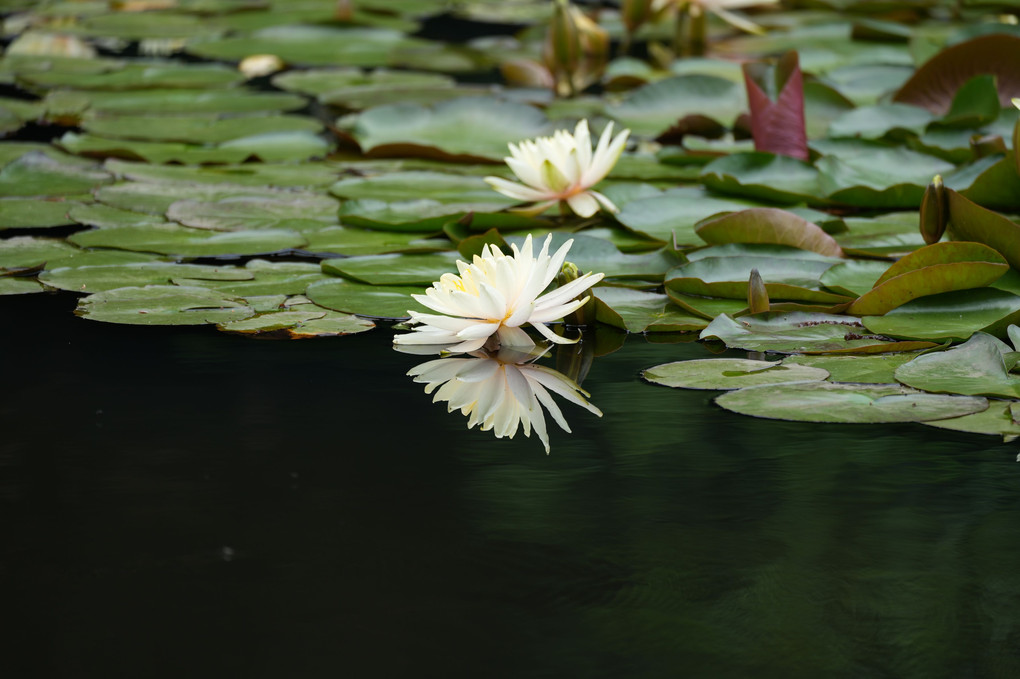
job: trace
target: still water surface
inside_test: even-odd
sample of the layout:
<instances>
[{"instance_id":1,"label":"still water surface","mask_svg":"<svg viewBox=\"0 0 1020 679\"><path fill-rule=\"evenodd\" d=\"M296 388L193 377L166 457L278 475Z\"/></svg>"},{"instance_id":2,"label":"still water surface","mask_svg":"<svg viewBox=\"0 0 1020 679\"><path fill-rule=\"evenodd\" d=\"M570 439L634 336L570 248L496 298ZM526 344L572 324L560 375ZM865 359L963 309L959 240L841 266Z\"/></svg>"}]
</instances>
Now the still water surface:
<instances>
[{"instance_id":1,"label":"still water surface","mask_svg":"<svg viewBox=\"0 0 1020 679\"><path fill-rule=\"evenodd\" d=\"M386 331L338 339L274 342L227 336L212 330L111 326L74 318L70 297L0 298L8 323L3 341L0 458L0 578L7 677L389 677L1020 677L1020 468L1017 443L917 426L802 425L740 417L710 405L711 393L656 388L638 381L639 370L658 363L707 355L700 345L656 345L634 336L621 351L596 359L584 384L603 419L564 402L573 437L550 425L552 455L535 439L497 440L435 404L404 373L423 358L394 353Z\"/></svg>"}]
</instances>

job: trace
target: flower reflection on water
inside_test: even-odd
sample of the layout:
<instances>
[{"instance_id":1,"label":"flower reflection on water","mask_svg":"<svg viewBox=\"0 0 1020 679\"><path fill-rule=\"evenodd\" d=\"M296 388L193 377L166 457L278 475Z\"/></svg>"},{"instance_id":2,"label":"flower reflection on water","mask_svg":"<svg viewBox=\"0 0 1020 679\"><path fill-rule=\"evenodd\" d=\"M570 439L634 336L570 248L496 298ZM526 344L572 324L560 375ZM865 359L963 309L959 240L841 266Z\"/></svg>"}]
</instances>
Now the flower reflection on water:
<instances>
[{"instance_id":1,"label":"flower reflection on water","mask_svg":"<svg viewBox=\"0 0 1020 679\"><path fill-rule=\"evenodd\" d=\"M423 383L427 394L434 393L433 402L446 401L449 413L458 410L468 418L468 429L480 424L481 431L492 431L497 438L513 438L520 427L528 438L533 429L549 454L550 447L545 418L545 410L566 433L572 431L551 394L556 394L600 417L602 412L586 400L590 395L566 375L534 362L547 352L548 348L537 348L529 352L504 348L495 352L480 350L469 353L470 357L449 357L431 360L414 367L407 373L418 383Z\"/></svg>"}]
</instances>

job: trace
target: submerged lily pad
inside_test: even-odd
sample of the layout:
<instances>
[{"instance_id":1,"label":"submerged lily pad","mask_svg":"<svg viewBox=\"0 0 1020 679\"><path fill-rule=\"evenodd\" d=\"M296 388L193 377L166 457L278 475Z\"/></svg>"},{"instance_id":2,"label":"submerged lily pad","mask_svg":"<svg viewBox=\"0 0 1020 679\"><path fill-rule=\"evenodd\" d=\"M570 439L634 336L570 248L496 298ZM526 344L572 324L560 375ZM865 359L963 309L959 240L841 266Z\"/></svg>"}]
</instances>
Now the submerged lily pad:
<instances>
[{"instance_id":1,"label":"submerged lily pad","mask_svg":"<svg viewBox=\"0 0 1020 679\"><path fill-rule=\"evenodd\" d=\"M238 320L252 316L255 311L245 304L243 299L226 296L216 291L196 287L154 285L142 287L123 287L94 294L82 299L75 313L88 319L106 322L139 325L197 325Z\"/></svg>"},{"instance_id":2,"label":"submerged lily pad","mask_svg":"<svg viewBox=\"0 0 1020 679\"><path fill-rule=\"evenodd\" d=\"M807 422L860 423L919 422L967 415L985 410L989 402L981 397L931 394L896 385L872 385L824 382L800 382L787 384L750 387L729 392L716 398L715 402L727 410L756 417Z\"/></svg>"},{"instance_id":3,"label":"submerged lily pad","mask_svg":"<svg viewBox=\"0 0 1020 679\"><path fill-rule=\"evenodd\" d=\"M824 369L759 360L718 358L681 361L659 365L644 371L641 376L651 383L677 388L707 390L731 390L754 386L782 384L787 382L822 381L830 374Z\"/></svg>"}]
</instances>

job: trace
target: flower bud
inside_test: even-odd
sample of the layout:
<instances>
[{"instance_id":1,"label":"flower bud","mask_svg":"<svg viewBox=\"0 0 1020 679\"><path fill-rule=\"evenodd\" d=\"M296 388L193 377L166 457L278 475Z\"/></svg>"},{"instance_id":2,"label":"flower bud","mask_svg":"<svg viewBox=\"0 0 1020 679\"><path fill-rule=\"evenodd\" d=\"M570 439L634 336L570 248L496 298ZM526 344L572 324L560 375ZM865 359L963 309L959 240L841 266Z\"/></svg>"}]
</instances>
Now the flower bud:
<instances>
[{"instance_id":1,"label":"flower bud","mask_svg":"<svg viewBox=\"0 0 1020 679\"><path fill-rule=\"evenodd\" d=\"M596 303L594 295L590 291L586 291L585 296L589 297L588 301L581 307L564 318L564 321L569 325L582 326L593 325L596 321ZM563 264L560 272L557 276L557 282L558 286L563 286L577 279L582 275L578 267L573 263L568 261ZM580 295L575 299L582 298Z\"/></svg>"},{"instance_id":2,"label":"flower bud","mask_svg":"<svg viewBox=\"0 0 1020 679\"><path fill-rule=\"evenodd\" d=\"M239 63L238 68L248 79L265 76L284 69L284 62L278 56L271 54L257 54L246 57Z\"/></svg>"},{"instance_id":3,"label":"flower bud","mask_svg":"<svg viewBox=\"0 0 1020 679\"><path fill-rule=\"evenodd\" d=\"M920 208L920 231L926 243L931 244L938 242L945 232L948 220L948 206L946 193L941 176L937 174L928 186L923 196Z\"/></svg>"},{"instance_id":4,"label":"flower bud","mask_svg":"<svg viewBox=\"0 0 1020 679\"><path fill-rule=\"evenodd\" d=\"M557 0L551 21L544 51L544 59L554 79L556 92L558 96L573 96L601 78L608 62L610 40L607 32L567 0Z\"/></svg>"},{"instance_id":5,"label":"flower bud","mask_svg":"<svg viewBox=\"0 0 1020 679\"><path fill-rule=\"evenodd\" d=\"M764 282L759 272L756 268L752 268L749 276L748 295L748 306L752 314L767 312L770 308L770 299Z\"/></svg>"}]
</instances>

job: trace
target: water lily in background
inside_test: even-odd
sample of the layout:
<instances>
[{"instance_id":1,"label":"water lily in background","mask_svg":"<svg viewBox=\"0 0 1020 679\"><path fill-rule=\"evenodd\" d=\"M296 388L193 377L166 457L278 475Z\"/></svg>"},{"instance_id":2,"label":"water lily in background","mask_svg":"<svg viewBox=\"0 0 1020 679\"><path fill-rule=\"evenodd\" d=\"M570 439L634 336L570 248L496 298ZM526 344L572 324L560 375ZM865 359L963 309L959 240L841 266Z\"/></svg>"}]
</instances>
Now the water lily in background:
<instances>
[{"instance_id":1,"label":"water lily in background","mask_svg":"<svg viewBox=\"0 0 1020 679\"><path fill-rule=\"evenodd\" d=\"M603 413L585 399L591 395L563 374L533 362L546 352L542 350L526 353L504 349L496 353L474 352L470 358L445 358L428 361L411 369L408 373L418 383L424 383L427 395L434 393L433 402L447 402L448 412L458 410L468 418L468 429L480 424L481 431L492 431L497 438L513 437L520 428L528 438L533 430L544 445L546 453L551 452L545 418L545 410L565 432L571 431L552 395L556 394L600 417Z\"/></svg>"},{"instance_id":2,"label":"water lily in background","mask_svg":"<svg viewBox=\"0 0 1020 679\"><path fill-rule=\"evenodd\" d=\"M779 0L656 0L652 7L656 11L661 10L672 4L678 6L680 10L689 12L693 8L700 11L714 14L725 22L738 29L749 33L761 35L765 33L763 28L745 17L730 10L779 4Z\"/></svg>"},{"instance_id":3,"label":"water lily in background","mask_svg":"<svg viewBox=\"0 0 1020 679\"><path fill-rule=\"evenodd\" d=\"M553 343L571 343L576 341L557 336L546 325L582 307L590 298L576 299L579 295L602 279L602 273L587 273L552 291L542 294L558 274L573 240L566 241L552 256L548 254L552 237L547 237L537 258L534 254L530 234L520 249L511 244L512 255L506 255L496 246L486 245L481 255L476 255L471 263L456 262L460 275L446 273L422 295L412 295L418 302L442 315L408 312L416 326L413 332L396 336L393 343L407 345L451 345L447 350L451 352L472 352L488 344L491 349L499 345L531 348L535 343L521 327L528 323Z\"/></svg>"},{"instance_id":4,"label":"water lily in background","mask_svg":"<svg viewBox=\"0 0 1020 679\"><path fill-rule=\"evenodd\" d=\"M587 120L580 120L572 134L565 130L558 131L552 136L523 141L518 144L508 144L511 156L505 158L506 163L522 183L517 183L498 177L488 176L484 180L497 191L512 198L535 204L526 211L536 215L559 202L565 202L573 212L582 217L589 217L595 214L601 206L613 214L619 210L606 196L589 189L605 178L620 157L630 131L625 130L612 137L613 123L607 124L593 152Z\"/></svg>"}]
</instances>

